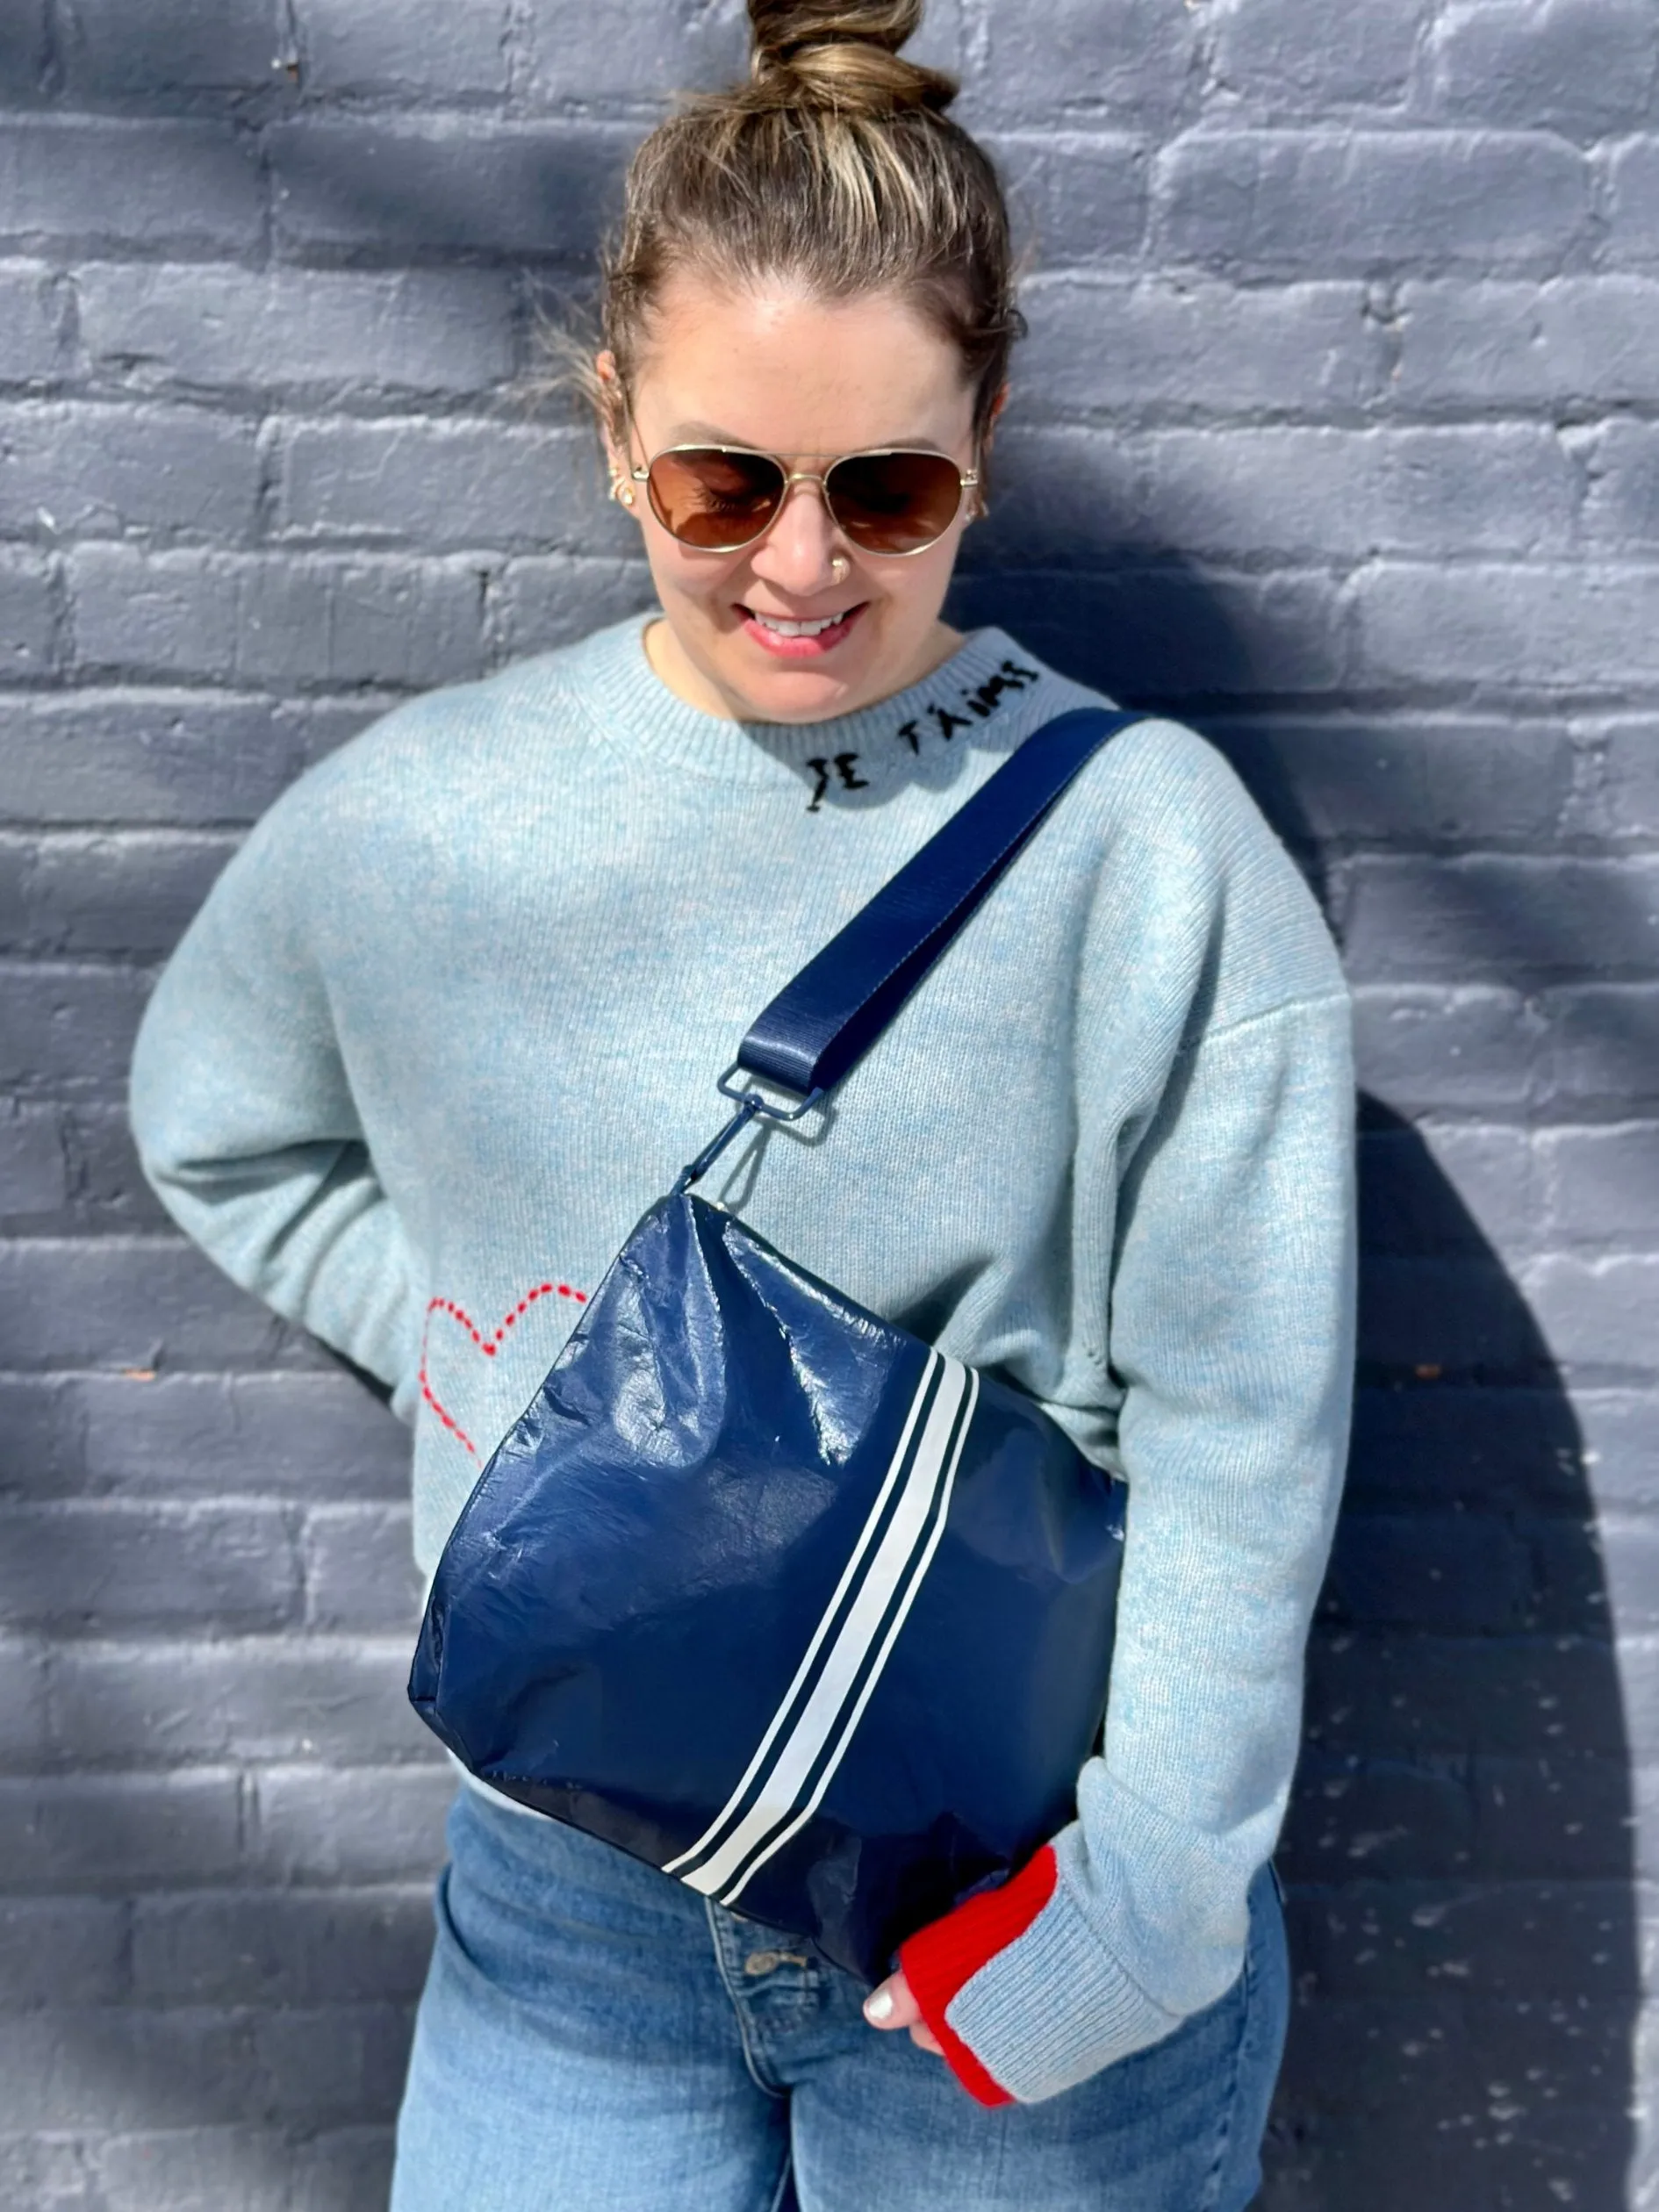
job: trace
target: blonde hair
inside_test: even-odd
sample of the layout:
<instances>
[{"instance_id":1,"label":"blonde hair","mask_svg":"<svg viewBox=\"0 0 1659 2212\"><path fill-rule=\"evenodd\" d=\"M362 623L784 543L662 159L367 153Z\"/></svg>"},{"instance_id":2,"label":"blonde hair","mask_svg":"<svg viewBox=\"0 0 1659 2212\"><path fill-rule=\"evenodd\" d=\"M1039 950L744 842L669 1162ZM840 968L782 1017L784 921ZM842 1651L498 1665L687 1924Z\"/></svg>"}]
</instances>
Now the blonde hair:
<instances>
[{"instance_id":1,"label":"blonde hair","mask_svg":"<svg viewBox=\"0 0 1659 2212\"><path fill-rule=\"evenodd\" d=\"M738 284L783 276L831 301L889 290L911 301L959 350L966 379L975 386L975 439L987 431L1006 376L1010 347L1025 327L1014 299L1014 262L1006 205L993 164L977 143L944 113L958 88L951 76L900 58L922 18L922 0L748 0L753 47L749 83L687 99L639 146L628 172L622 226L602 261L601 328L625 391L644 345L652 310L670 274L692 266ZM610 397L589 384L604 414Z\"/></svg>"}]
</instances>

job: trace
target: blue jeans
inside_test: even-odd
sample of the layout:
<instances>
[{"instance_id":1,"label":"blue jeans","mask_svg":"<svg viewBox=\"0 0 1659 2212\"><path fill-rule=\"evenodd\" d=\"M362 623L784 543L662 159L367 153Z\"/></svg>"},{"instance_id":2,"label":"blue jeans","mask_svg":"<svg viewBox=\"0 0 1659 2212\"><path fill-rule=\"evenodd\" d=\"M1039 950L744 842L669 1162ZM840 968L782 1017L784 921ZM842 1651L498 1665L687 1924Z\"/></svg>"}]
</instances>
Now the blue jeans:
<instances>
[{"instance_id":1,"label":"blue jeans","mask_svg":"<svg viewBox=\"0 0 1659 2212\"><path fill-rule=\"evenodd\" d=\"M908 2036L873 2032L861 2018L862 1985L792 1948L790 1937L736 1916L581 1833L493 1805L463 1788L449 1819L450 1862L437 1887L437 1945L420 2006L399 2125L391 2212L1243 2212L1259 2183L1258 2152L1282 2048L1289 2000L1282 1921L1270 1875L1254 1885L1246 1968L1232 1990L1165 2041L1042 2105L981 2108Z\"/></svg>"}]
</instances>

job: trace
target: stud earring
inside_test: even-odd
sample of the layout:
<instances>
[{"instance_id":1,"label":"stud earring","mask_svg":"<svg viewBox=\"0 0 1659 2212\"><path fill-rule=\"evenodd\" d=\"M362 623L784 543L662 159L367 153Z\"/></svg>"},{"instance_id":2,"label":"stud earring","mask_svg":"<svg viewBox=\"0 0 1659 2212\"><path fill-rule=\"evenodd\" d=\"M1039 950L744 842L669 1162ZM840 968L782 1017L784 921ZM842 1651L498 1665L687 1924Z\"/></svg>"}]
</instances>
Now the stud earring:
<instances>
[{"instance_id":1,"label":"stud earring","mask_svg":"<svg viewBox=\"0 0 1659 2212\"><path fill-rule=\"evenodd\" d=\"M635 492L632 485L618 470L613 470L611 473L610 495L614 500L631 509L635 504Z\"/></svg>"},{"instance_id":2,"label":"stud earring","mask_svg":"<svg viewBox=\"0 0 1659 2212\"><path fill-rule=\"evenodd\" d=\"M837 585L844 582L851 572L851 563L847 557L837 555L832 557L831 565L832 582Z\"/></svg>"}]
</instances>

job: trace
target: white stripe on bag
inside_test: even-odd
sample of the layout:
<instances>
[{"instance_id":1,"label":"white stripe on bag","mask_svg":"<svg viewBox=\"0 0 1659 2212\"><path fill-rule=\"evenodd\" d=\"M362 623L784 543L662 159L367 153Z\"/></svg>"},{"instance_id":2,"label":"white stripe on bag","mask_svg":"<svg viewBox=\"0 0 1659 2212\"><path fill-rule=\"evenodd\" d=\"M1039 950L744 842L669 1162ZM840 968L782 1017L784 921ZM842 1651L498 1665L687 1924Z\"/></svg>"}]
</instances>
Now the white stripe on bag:
<instances>
[{"instance_id":1,"label":"white stripe on bag","mask_svg":"<svg viewBox=\"0 0 1659 2212\"><path fill-rule=\"evenodd\" d=\"M878 1655L808 1800L792 1821L758 1852L719 1900L723 1905L733 1906L758 1870L786 1846L815 1813L844 1758L940 1541L947 1519L955 1478L972 1421L979 1390L979 1375L971 1369L968 1400L959 1425L930 1532Z\"/></svg>"},{"instance_id":2,"label":"white stripe on bag","mask_svg":"<svg viewBox=\"0 0 1659 2212\"><path fill-rule=\"evenodd\" d=\"M944 1376L928 1416L901 1497L800 1718L778 1753L754 1803L704 1865L681 1878L705 1895L722 1892L763 1844L782 1845L776 1831L791 1819L799 1797L856 1689L893 1601L908 1580L902 1605L815 1795L815 1806L841 1759L931 1555L943 1519L935 1524L931 1511L944 1479L952 1482L966 1423L957 1425L965 1397L977 1394L977 1377L959 1361L943 1358Z\"/></svg>"},{"instance_id":3,"label":"white stripe on bag","mask_svg":"<svg viewBox=\"0 0 1659 2212\"><path fill-rule=\"evenodd\" d=\"M661 1869L672 1875L710 1849L742 1805L813 1670L819 1652L860 1569L865 1555L880 1523L891 1494L904 1469L916 1426L943 1355L930 1350L890 1465L845 1568L791 1684L750 1763L717 1818L693 1845Z\"/></svg>"}]
</instances>

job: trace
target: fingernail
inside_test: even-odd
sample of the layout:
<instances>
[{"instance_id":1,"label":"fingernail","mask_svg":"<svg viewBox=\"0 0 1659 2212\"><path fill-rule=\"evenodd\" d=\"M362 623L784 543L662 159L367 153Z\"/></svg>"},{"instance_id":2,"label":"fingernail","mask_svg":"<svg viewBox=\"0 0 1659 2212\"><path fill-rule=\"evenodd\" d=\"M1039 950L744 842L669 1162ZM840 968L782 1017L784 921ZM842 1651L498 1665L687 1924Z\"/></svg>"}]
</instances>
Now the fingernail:
<instances>
[{"instance_id":1,"label":"fingernail","mask_svg":"<svg viewBox=\"0 0 1659 2212\"><path fill-rule=\"evenodd\" d=\"M863 2008L866 2019L874 2023L885 2022L891 2017L894 2009L894 2000L891 1991L884 1986L875 1990L865 2001Z\"/></svg>"}]
</instances>

